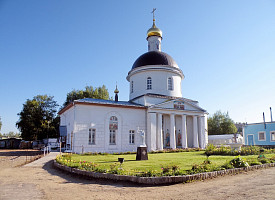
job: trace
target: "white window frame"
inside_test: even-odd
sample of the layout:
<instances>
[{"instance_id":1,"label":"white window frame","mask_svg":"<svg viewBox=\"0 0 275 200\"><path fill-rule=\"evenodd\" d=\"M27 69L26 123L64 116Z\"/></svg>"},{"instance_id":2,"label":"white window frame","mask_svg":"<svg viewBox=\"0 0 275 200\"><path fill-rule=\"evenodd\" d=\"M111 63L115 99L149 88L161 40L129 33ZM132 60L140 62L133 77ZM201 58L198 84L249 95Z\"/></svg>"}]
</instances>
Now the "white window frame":
<instances>
[{"instance_id":1,"label":"white window frame","mask_svg":"<svg viewBox=\"0 0 275 200\"><path fill-rule=\"evenodd\" d=\"M116 145L117 132L118 128L118 118L116 116L112 116L110 117L109 126L109 144L112 145Z\"/></svg>"},{"instance_id":2,"label":"white window frame","mask_svg":"<svg viewBox=\"0 0 275 200\"><path fill-rule=\"evenodd\" d=\"M110 133L109 136L109 144L112 145L116 145L116 130L114 130L110 129L109 132Z\"/></svg>"},{"instance_id":3,"label":"white window frame","mask_svg":"<svg viewBox=\"0 0 275 200\"><path fill-rule=\"evenodd\" d=\"M93 128L89 128L89 133L88 144L91 145L95 145L96 131L97 130Z\"/></svg>"},{"instance_id":4,"label":"white window frame","mask_svg":"<svg viewBox=\"0 0 275 200\"><path fill-rule=\"evenodd\" d=\"M168 77L167 82L167 86L168 90L173 91L173 78L172 77Z\"/></svg>"},{"instance_id":5,"label":"white window frame","mask_svg":"<svg viewBox=\"0 0 275 200\"><path fill-rule=\"evenodd\" d=\"M147 85L147 90L152 90L152 79L153 78L149 77L147 79L147 83L146 81Z\"/></svg>"},{"instance_id":6,"label":"white window frame","mask_svg":"<svg viewBox=\"0 0 275 200\"><path fill-rule=\"evenodd\" d=\"M275 131L270 131L270 142L275 142ZM274 140L272 140L272 134L274 134Z\"/></svg>"},{"instance_id":7,"label":"white window frame","mask_svg":"<svg viewBox=\"0 0 275 200\"><path fill-rule=\"evenodd\" d=\"M129 130L129 144L135 144L135 131L133 130Z\"/></svg>"},{"instance_id":8,"label":"white window frame","mask_svg":"<svg viewBox=\"0 0 275 200\"><path fill-rule=\"evenodd\" d=\"M266 141L266 135L265 131L259 131L258 134L258 141ZM260 134L263 133L264 135L264 139L260 139Z\"/></svg>"}]
</instances>

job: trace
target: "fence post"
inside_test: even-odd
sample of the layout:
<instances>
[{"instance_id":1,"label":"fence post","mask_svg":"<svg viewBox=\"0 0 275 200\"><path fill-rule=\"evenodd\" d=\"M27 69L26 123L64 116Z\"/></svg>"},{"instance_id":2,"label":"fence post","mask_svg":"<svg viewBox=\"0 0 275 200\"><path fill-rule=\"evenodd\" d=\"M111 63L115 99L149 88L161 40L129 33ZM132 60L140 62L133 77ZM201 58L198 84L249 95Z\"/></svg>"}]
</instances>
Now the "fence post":
<instances>
[{"instance_id":1,"label":"fence post","mask_svg":"<svg viewBox=\"0 0 275 200\"><path fill-rule=\"evenodd\" d=\"M61 150L62 146L61 137L60 138L60 156L61 154Z\"/></svg>"}]
</instances>

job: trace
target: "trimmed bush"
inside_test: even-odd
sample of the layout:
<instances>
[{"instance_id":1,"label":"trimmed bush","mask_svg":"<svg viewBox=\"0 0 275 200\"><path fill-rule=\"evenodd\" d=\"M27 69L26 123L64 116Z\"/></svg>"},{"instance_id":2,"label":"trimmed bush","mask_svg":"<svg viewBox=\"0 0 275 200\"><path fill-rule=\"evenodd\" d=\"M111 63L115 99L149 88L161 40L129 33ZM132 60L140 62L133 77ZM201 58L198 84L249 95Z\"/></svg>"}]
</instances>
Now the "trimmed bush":
<instances>
[{"instance_id":1,"label":"trimmed bush","mask_svg":"<svg viewBox=\"0 0 275 200\"><path fill-rule=\"evenodd\" d=\"M264 149L260 147L256 146L252 146L242 147L240 151L234 150L233 150L229 147L222 146L220 147L216 147L212 144L208 144L205 151L205 154L209 156L212 155L228 155L232 156L245 155L258 155L262 153L261 150L263 150L263 153L269 154L271 153L275 153L275 149Z\"/></svg>"}]
</instances>

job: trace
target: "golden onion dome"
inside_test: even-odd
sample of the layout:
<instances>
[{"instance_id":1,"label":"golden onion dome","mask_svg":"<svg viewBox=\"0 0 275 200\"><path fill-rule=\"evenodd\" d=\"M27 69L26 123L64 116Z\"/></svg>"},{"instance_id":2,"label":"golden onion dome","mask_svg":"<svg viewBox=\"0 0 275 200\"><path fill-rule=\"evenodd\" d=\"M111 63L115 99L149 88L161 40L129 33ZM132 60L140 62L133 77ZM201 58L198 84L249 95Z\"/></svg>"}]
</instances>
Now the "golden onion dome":
<instances>
[{"instance_id":1,"label":"golden onion dome","mask_svg":"<svg viewBox=\"0 0 275 200\"><path fill-rule=\"evenodd\" d=\"M147 31L147 37L153 36L157 36L162 37L162 31L158 28L157 28L155 24L155 20L153 20L153 24L151 28Z\"/></svg>"},{"instance_id":2,"label":"golden onion dome","mask_svg":"<svg viewBox=\"0 0 275 200\"><path fill-rule=\"evenodd\" d=\"M119 92L118 88L117 90L117 86L116 84L116 89L114 91L115 94L118 94Z\"/></svg>"}]
</instances>

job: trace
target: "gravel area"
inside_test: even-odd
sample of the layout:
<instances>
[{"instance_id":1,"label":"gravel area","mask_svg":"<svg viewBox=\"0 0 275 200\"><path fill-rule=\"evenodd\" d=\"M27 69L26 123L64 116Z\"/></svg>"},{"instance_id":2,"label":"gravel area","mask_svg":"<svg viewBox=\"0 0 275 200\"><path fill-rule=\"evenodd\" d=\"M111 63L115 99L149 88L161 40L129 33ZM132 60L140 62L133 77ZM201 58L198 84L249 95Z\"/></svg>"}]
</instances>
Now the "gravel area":
<instances>
[{"instance_id":1,"label":"gravel area","mask_svg":"<svg viewBox=\"0 0 275 200\"><path fill-rule=\"evenodd\" d=\"M178 184L166 186L160 186L148 187L126 182L119 182L91 179L86 179L68 174L53 168L51 159L42 165L24 166L14 167L17 165L16 161L11 161L12 156L24 157L26 155L10 155L3 156L3 151L0 150L0 200L13 199L22 199L26 200L31 199L121 199L186 199L190 200L195 199L256 199L275 199L275 167L271 168L253 171L232 176L219 177L214 179L183 184ZM18 157L18 165L21 165ZM9 162L14 162L12 166Z\"/></svg>"}]
</instances>

